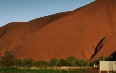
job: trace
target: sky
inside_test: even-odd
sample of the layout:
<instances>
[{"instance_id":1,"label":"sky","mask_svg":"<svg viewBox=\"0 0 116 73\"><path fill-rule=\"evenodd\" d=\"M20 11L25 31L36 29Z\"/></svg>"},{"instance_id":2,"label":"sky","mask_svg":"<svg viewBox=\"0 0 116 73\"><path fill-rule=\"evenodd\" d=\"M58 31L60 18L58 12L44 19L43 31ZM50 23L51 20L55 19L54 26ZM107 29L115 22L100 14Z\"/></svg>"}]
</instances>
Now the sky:
<instances>
[{"instance_id":1,"label":"sky","mask_svg":"<svg viewBox=\"0 0 116 73\"><path fill-rule=\"evenodd\" d=\"M11 22L26 22L34 19L37 18L50 15L53 14L61 12L71 11L78 8L88 4L92 2L94 2L94 0L0 0L0 27L2 27L2 26L7 24Z\"/></svg>"}]
</instances>

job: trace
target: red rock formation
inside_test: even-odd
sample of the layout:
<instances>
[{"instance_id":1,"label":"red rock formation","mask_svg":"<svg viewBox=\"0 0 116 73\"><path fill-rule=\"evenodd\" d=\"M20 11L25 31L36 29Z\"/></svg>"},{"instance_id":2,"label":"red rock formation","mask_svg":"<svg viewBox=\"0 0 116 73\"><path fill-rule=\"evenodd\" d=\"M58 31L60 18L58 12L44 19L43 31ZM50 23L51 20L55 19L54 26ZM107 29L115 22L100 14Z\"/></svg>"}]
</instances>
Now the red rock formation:
<instances>
[{"instance_id":1,"label":"red rock formation","mask_svg":"<svg viewBox=\"0 0 116 73\"><path fill-rule=\"evenodd\" d=\"M3 27L0 28L0 50L2 51L9 50L14 53L16 57L21 58L28 58L30 57L36 60L38 60L43 59L48 60L55 57L56 58L60 59L61 58L65 58L71 56L73 56L82 59L88 60L90 59L95 60L99 58L101 56L107 57L109 56L116 51L115 44L116 40L115 36L116 26L116 0L98 0L94 2L79 9L77 9L71 12L68 12L56 14L45 17L40 18L32 20L28 22L21 23L12 23L8 24Z\"/></svg>"}]
</instances>

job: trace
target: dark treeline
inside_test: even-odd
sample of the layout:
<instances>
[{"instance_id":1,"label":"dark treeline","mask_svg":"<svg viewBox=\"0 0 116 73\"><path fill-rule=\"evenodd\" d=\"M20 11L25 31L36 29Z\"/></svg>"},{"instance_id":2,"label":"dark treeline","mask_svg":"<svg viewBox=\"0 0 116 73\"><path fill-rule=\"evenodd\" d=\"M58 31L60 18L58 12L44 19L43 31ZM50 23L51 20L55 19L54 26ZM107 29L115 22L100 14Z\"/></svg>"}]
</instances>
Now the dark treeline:
<instances>
[{"instance_id":1,"label":"dark treeline","mask_svg":"<svg viewBox=\"0 0 116 73\"><path fill-rule=\"evenodd\" d=\"M77 59L74 57L69 57L65 59L62 59L58 60L55 58L53 58L49 61L42 60L38 61L34 61L34 60L30 58L26 59L16 59L12 53L8 51L6 51L2 57L0 59L0 67L4 68L19 67L28 67L26 68L35 67L41 68L46 67L50 67L65 66L89 66L89 62L87 61Z\"/></svg>"},{"instance_id":2,"label":"dark treeline","mask_svg":"<svg viewBox=\"0 0 116 73\"><path fill-rule=\"evenodd\" d=\"M0 59L0 67L3 68L9 68L16 67L14 68L23 67L28 68L32 67L43 68L48 67L52 67L67 66L74 66L72 67L76 66L80 67L85 66L93 66L95 64L99 64L97 63L101 60L106 60L102 57L100 57L97 61L91 62L78 59L74 57L69 57L65 59L62 59L58 60L55 58L53 58L49 61L42 60L38 61L34 61L34 60L30 58L26 59L16 59L12 53L8 51L6 51L2 57ZM107 58L108 61L110 58Z\"/></svg>"}]
</instances>

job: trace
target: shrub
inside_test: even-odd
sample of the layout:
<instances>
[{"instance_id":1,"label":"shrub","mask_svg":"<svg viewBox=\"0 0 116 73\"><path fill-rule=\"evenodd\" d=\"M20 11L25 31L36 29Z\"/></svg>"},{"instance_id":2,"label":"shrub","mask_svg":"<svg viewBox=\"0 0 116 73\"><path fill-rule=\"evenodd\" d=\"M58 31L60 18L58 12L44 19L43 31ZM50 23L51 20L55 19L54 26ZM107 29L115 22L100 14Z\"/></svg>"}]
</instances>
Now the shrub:
<instances>
[{"instance_id":1,"label":"shrub","mask_svg":"<svg viewBox=\"0 0 116 73\"><path fill-rule=\"evenodd\" d=\"M80 66L89 66L89 62L87 61L81 60L77 60L77 65Z\"/></svg>"},{"instance_id":2,"label":"shrub","mask_svg":"<svg viewBox=\"0 0 116 73\"><path fill-rule=\"evenodd\" d=\"M66 60L67 66L77 66L77 59L74 57L68 57Z\"/></svg>"},{"instance_id":3,"label":"shrub","mask_svg":"<svg viewBox=\"0 0 116 73\"><path fill-rule=\"evenodd\" d=\"M35 65L37 67L44 68L48 66L48 63L46 61L42 60L35 62L34 66Z\"/></svg>"},{"instance_id":4,"label":"shrub","mask_svg":"<svg viewBox=\"0 0 116 73\"><path fill-rule=\"evenodd\" d=\"M13 54L11 52L7 51L3 54L5 55L1 57L0 64L2 67L9 68L13 67L15 63L15 58Z\"/></svg>"},{"instance_id":5,"label":"shrub","mask_svg":"<svg viewBox=\"0 0 116 73\"><path fill-rule=\"evenodd\" d=\"M53 58L49 61L49 65L54 67L55 66L59 65L58 64L58 60L55 58Z\"/></svg>"},{"instance_id":6,"label":"shrub","mask_svg":"<svg viewBox=\"0 0 116 73\"><path fill-rule=\"evenodd\" d=\"M67 63L65 59L60 59L59 63L58 61L58 66L67 66Z\"/></svg>"},{"instance_id":7,"label":"shrub","mask_svg":"<svg viewBox=\"0 0 116 73\"><path fill-rule=\"evenodd\" d=\"M22 63L23 65L24 66L30 69L30 66L31 68L34 64L34 60L30 58L26 59L24 59Z\"/></svg>"}]
</instances>

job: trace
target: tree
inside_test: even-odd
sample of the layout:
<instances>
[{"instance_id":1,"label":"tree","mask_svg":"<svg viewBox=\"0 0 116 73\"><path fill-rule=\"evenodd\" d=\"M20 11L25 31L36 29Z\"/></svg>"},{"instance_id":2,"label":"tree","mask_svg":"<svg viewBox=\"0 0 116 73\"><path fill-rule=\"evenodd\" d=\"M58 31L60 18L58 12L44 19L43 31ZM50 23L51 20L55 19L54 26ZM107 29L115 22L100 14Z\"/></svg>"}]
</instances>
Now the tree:
<instances>
[{"instance_id":1,"label":"tree","mask_svg":"<svg viewBox=\"0 0 116 73\"><path fill-rule=\"evenodd\" d=\"M87 61L81 60L77 60L77 65L80 66L89 66L89 62Z\"/></svg>"},{"instance_id":2,"label":"tree","mask_svg":"<svg viewBox=\"0 0 116 73\"><path fill-rule=\"evenodd\" d=\"M52 68L53 72L54 73L54 69L56 69L54 67L58 65L58 60L56 58L52 58L49 62L49 65L52 67L54 68Z\"/></svg>"},{"instance_id":3,"label":"tree","mask_svg":"<svg viewBox=\"0 0 116 73\"><path fill-rule=\"evenodd\" d=\"M21 59L15 59L15 66L18 67L24 67L23 62Z\"/></svg>"},{"instance_id":4,"label":"tree","mask_svg":"<svg viewBox=\"0 0 116 73\"><path fill-rule=\"evenodd\" d=\"M93 66L98 64L98 61L91 61L89 65L89 66L93 67Z\"/></svg>"},{"instance_id":5,"label":"tree","mask_svg":"<svg viewBox=\"0 0 116 73\"><path fill-rule=\"evenodd\" d=\"M9 68L13 67L15 63L15 58L13 54L11 52L7 51L3 54L5 55L1 57L0 64L2 67Z\"/></svg>"},{"instance_id":6,"label":"tree","mask_svg":"<svg viewBox=\"0 0 116 73\"><path fill-rule=\"evenodd\" d=\"M22 63L23 63L24 66L30 69L30 66L31 68L34 64L34 60L30 58L26 59L24 59Z\"/></svg>"},{"instance_id":7,"label":"tree","mask_svg":"<svg viewBox=\"0 0 116 73\"><path fill-rule=\"evenodd\" d=\"M58 61L58 66L67 66L67 63L65 59L60 59L59 63Z\"/></svg>"},{"instance_id":8,"label":"tree","mask_svg":"<svg viewBox=\"0 0 116 73\"><path fill-rule=\"evenodd\" d=\"M53 67L58 65L58 60L55 58L54 58L50 60L49 63L50 66L54 66Z\"/></svg>"},{"instance_id":9,"label":"tree","mask_svg":"<svg viewBox=\"0 0 116 73\"><path fill-rule=\"evenodd\" d=\"M35 66L38 67L44 68L48 66L48 63L46 61L42 60L41 60L37 62L35 62Z\"/></svg>"},{"instance_id":10,"label":"tree","mask_svg":"<svg viewBox=\"0 0 116 73\"><path fill-rule=\"evenodd\" d=\"M74 57L68 57L66 60L67 66L76 66L77 64L76 65L77 59Z\"/></svg>"},{"instance_id":11,"label":"tree","mask_svg":"<svg viewBox=\"0 0 116 73\"><path fill-rule=\"evenodd\" d=\"M105 61L105 59L102 55L98 60L99 61Z\"/></svg>"}]
</instances>

